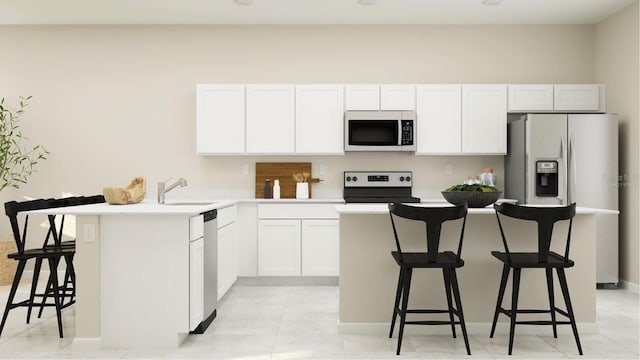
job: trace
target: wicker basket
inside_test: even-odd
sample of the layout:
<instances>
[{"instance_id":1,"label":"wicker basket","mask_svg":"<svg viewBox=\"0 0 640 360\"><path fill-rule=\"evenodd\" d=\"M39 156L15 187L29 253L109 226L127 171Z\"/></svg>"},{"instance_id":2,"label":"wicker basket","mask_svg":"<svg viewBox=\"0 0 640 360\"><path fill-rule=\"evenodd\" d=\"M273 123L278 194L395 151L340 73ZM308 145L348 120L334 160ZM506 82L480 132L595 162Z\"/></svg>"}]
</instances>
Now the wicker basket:
<instances>
[{"instance_id":1,"label":"wicker basket","mask_svg":"<svg viewBox=\"0 0 640 360\"><path fill-rule=\"evenodd\" d=\"M497 201L502 193L499 191L491 192L469 191L443 191L441 192L446 201L454 205L459 205L467 202L469 208L480 208L485 207Z\"/></svg>"}]
</instances>

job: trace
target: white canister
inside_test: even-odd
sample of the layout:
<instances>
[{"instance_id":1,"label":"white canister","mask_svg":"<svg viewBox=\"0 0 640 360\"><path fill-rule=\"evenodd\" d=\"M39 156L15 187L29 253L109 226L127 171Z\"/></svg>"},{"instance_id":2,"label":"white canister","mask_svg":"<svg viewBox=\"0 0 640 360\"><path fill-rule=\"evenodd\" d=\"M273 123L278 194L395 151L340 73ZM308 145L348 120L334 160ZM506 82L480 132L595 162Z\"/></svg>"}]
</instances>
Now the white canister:
<instances>
[{"instance_id":1,"label":"white canister","mask_svg":"<svg viewBox=\"0 0 640 360\"><path fill-rule=\"evenodd\" d=\"M296 198L299 199L308 199L309 197L309 186L308 188L309 183L305 182L300 182L296 183Z\"/></svg>"},{"instance_id":2,"label":"white canister","mask_svg":"<svg viewBox=\"0 0 640 360\"><path fill-rule=\"evenodd\" d=\"M273 199L280 199L280 189L279 180L277 179L274 180L273 191Z\"/></svg>"},{"instance_id":3,"label":"white canister","mask_svg":"<svg viewBox=\"0 0 640 360\"><path fill-rule=\"evenodd\" d=\"M481 183L487 186L496 187L497 183L497 178L495 174L493 173L493 169L491 168L485 168L484 167L483 172L480 176Z\"/></svg>"}]
</instances>

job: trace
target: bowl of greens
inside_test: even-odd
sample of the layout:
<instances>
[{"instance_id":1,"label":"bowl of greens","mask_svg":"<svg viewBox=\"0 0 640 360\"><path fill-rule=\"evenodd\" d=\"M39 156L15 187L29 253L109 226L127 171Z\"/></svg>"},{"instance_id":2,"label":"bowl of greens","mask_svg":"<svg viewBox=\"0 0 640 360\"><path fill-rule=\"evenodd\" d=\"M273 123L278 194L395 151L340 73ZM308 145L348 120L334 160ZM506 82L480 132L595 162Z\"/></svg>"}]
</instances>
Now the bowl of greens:
<instances>
[{"instance_id":1,"label":"bowl of greens","mask_svg":"<svg viewBox=\"0 0 640 360\"><path fill-rule=\"evenodd\" d=\"M469 185L467 184L461 184L452 186L441 192L446 201L454 205L460 205L467 202L469 208L482 208L494 203L498 200L502 192L493 187L484 185L476 184Z\"/></svg>"}]
</instances>

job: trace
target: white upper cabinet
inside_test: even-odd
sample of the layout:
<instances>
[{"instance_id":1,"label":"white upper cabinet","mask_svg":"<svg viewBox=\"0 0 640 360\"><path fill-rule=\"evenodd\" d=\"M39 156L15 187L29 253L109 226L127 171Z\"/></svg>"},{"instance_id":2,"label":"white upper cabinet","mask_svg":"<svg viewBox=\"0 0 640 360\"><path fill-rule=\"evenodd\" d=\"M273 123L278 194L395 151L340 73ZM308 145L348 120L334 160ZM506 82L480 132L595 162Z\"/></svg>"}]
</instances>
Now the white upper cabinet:
<instances>
[{"instance_id":1,"label":"white upper cabinet","mask_svg":"<svg viewBox=\"0 0 640 360\"><path fill-rule=\"evenodd\" d=\"M561 84L557 85L554 85L554 110L567 111L605 111L605 101L604 86L596 84Z\"/></svg>"},{"instance_id":2,"label":"white upper cabinet","mask_svg":"<svg viewBox=\"0 0 640 360\"><path fill-rule=\"evenodd\" d=\"M416 110L416 86L403 84L404 85L380 85L380 110Z\"/></svg>"},{"instance_id":3,"label":"white upper cabinet","mask_svg":"<svg viewBox=\"0 0 640 360\"><path fill-rule=\"evenodd\" d=\"M461 85L418 85L416 89L416 101L417 123L416 127L417 149L416 154L456 154L461 152L462 148L461 143L462 139L461 124L462 110Z\"/></svg>"},{"instance_id":4,"label":"white upper cabinet","mask_svg":"<svg viewBox=\"0 0 640 360\"><path fill-rule=\"evenodd\" d=\"M508 112L605 112L605 89L604 85L596 84L517 84L508 86Z\"/></svg>"},{"instance_id":5,"label":"white upper cabinet","mask_svg":"<svg viewBox=\"0 0 640 360\"><path fill-rule=\"evenodd\" d=\"M198 154L239 154L245 151L245 85L202 84L197 86L196 133L196 148Z\"/></svg>"},{"instance_id":6,"label":"white upper cabinet","mask_svg":"<svg viewBox=\"0 0 640 360\"><path fill-rule=\"evenodd\" d=\"M294 85L247 85L246 92L246 152L255 154L262 153L269 154L294 152L294 138L295 134L294 113L295 108L294 97Z\"/></svg>"},{"instance_id":7,"label":"white upper cabinet","mask_svg":"<svg viewBox=\"0 0 640 360\"><path fill-rule=\"evenodd\" d=\"M506 154L507 146L506 130L507 126L507 85L462 85L462 153L489 154Z\"/></svg>"},{"instance_id":8,"label":"white upper cabinet","mask_svg":"<svg viewBox=\"0 0 640 360\"><path fill-rule=\"evenodd\" d=\"M524 84L518 85L508 85L508 112L541 111L554 111L554 85Z\"/></svg>"},{"instance_id":9,"label":"white upper cabinet","mask_svg":"<svg viewBox=\"0 0 640 360\"><path fill-rule=\"evenodd\" d=\"M344 127L343 123L344 113L344 87L340 85L296 85L295 90L295 153L310 154L344 154L343 135Z\"/></svg>"},{"instance_id":10,"label":"white upper cabinet","mask_svg":"<svg viewBox=\"0 0 640 360\"><path fill-rule=\"evenodd\" d=\"M345 110L380 110L380 86L371 84L360 84L356 85L345 85Z\"/></svg>"}]
</instances>

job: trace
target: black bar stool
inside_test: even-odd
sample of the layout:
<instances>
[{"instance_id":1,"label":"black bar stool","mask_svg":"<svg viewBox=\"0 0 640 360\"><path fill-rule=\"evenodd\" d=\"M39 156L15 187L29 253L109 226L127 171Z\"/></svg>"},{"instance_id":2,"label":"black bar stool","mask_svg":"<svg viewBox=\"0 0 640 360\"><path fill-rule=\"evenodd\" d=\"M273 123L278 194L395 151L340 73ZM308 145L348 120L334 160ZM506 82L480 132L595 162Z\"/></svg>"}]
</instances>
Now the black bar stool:
<instances>
[{"instance_id":1,"label":"black bar stool","mask_svg":"<svg viewBox=\"0 0 640 360\"><path fill-rule=\"evenodd\" d=\"M416 325L450 325L453 337L456 338L455 324L460 324L468 356L471 355L463 313L456 273L456 268L463 267L464 261L460 258L466 221L467 208L466 204L453 207L420 207L401 204L389 204L389 209L397 250L390 253L400 268L394 308L389 335L391 339L397 316L401 316L396 355L400 355L403 333L405 324ZM408 302L412 273L415 268L438 268L442 270L448 306L448 310L420 309L408 309ZM425 222L426 228L427 252L402 252L399 238L393 216ZM438 253L441 227L444 222L463 218L457 252L447 251ZM432 314L439 313L448 313L450 321L405 321L408 313ZM458 317L459 321L454 321L454 315ZM455 300L456 307L452 306Z\"/></svg>"},{"instance_id":2,"label":"black bar stool","mask_svg":"<svg viewBox=\"0 0 640 360\"><path fill-rule=\"evenodd\" d=\"M499 313L504 314L510 318L510 329L508 355L512 354L515 324L540 325L552 325L554 338L557 338L557 325L571 325L579 353L583 355L571 302L564 269L574 267L574 262L568 258L571 236L572 220L575 215L576 204L558 207L543 207L521 206L505 203L500 205L494 204L505 252L492 251L491 254L503 263L503 268L500 286L490 335L491 339L494 334ZM518 299L521 270L527 268L545 269L546 274L547 288L550 306L548 310L528 309L518 309ZM538 252L510 252L499 214L518 219L537 222L538 234ZM564 256L550 250L550 246L554 224L559 221L569 221ZM554 301L553 276L553 269L556 270L566 307L566 311L556 307ZM509 272L513 269L513 285L511 309L504 309L501 304L503 299ZM550 313L551 321L517 321L516 318L518 313ZM556 312L566 317L570 321L556 321Z\"/></svg>"},{"instance_id":3,"label":"black bar stool","mask_svg":"<svg viewBox=\"0 0 640 360\"><path fill-rule=\"evenodd\" d=\"M9 218L16 246L18 251L7 256L19 262L17 267L0 325L0 335L3 330L10 310L19 307L28 307L27 322L28 324L33 306L48 307L55 307L58 323L59 337L63 337L61 310L75 303L75 273L72 262L75 251L75 244L62 242L62 231L58 232L54 215L48 215L49 227L43 247L31 249L25 249L28 226L29 214L24 216L22 232L18 218L20 213L51 208L99 203L105 202L103 195L85 197L83 196L58 199L42 199L20 202L12 201L5 203L5 212ZM36 260L29 298L25 300L14 302L15 296L26 265L28 260ZM36 293L37 282L42 264L46 259L50 273L45 291L40 294ZM57 273L58 265L63 258L67 264L64 282L61 287ZM42 302L36 303L35 297L42 297ZM53 297L53 302L46 302L47 297ZM53 237L53 243L49 242L49 237ZM65 297L69 297L69 301L64 301ZM69 295L68 288L72 291Z\"/></svg>"}]
</instances>

